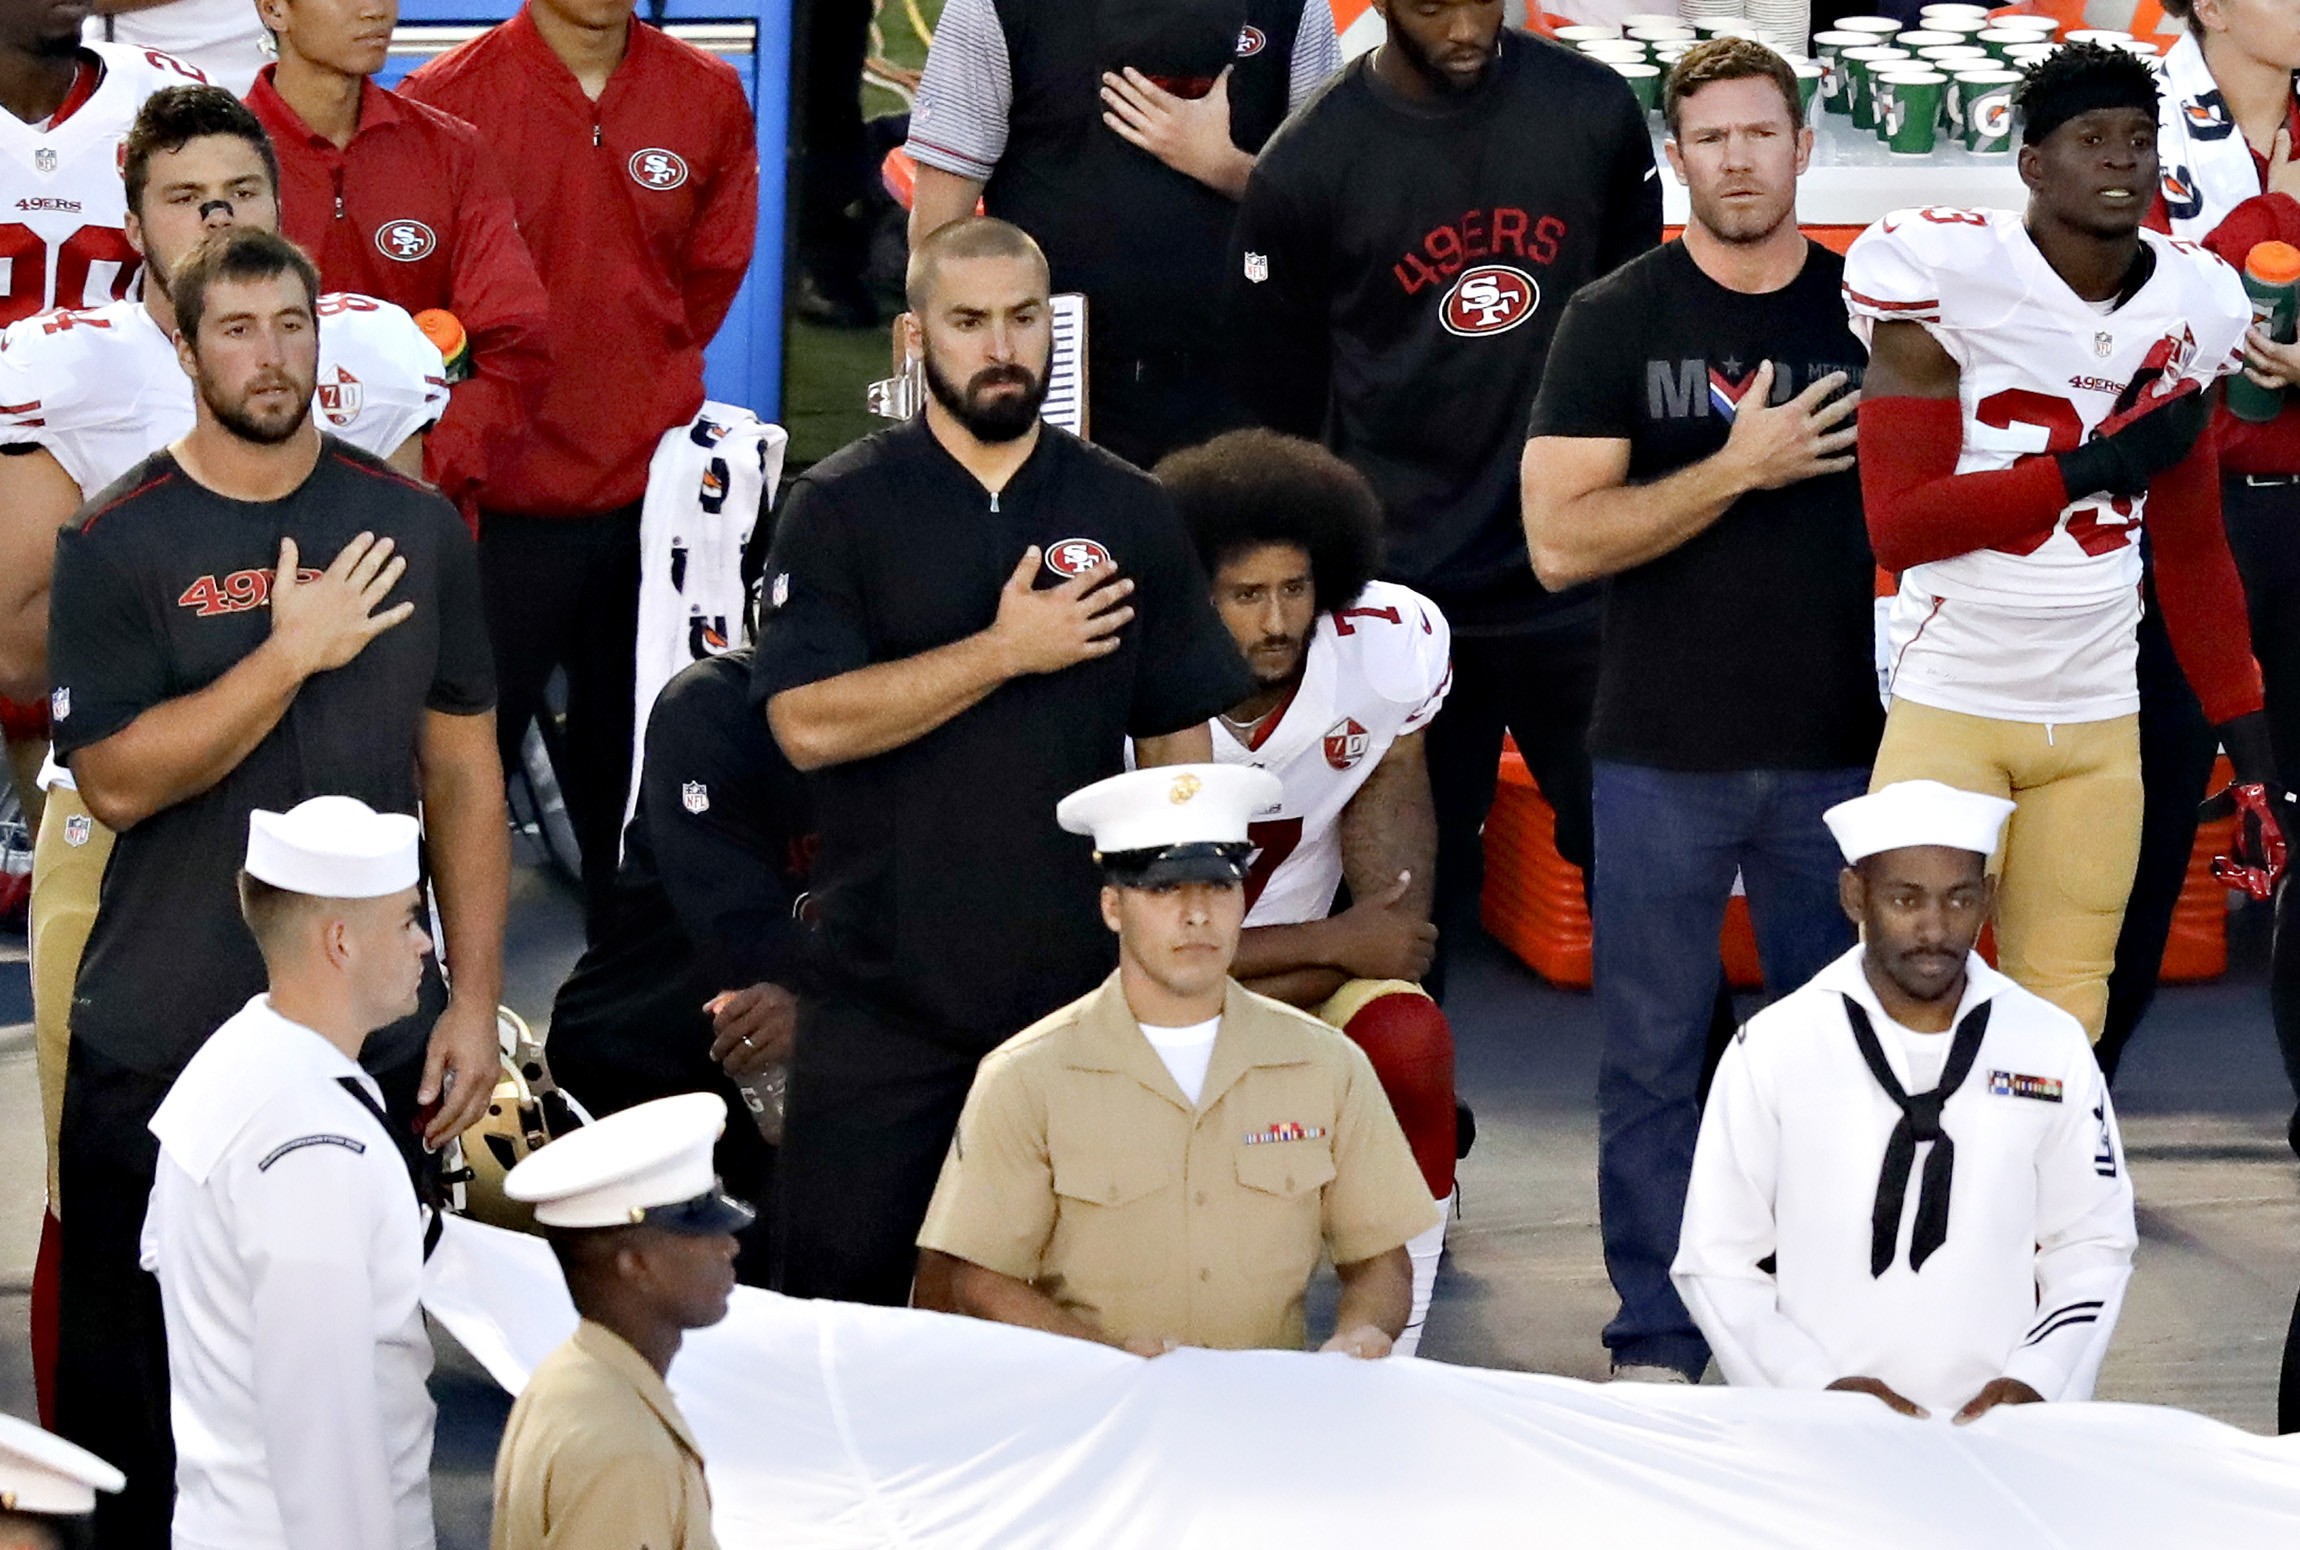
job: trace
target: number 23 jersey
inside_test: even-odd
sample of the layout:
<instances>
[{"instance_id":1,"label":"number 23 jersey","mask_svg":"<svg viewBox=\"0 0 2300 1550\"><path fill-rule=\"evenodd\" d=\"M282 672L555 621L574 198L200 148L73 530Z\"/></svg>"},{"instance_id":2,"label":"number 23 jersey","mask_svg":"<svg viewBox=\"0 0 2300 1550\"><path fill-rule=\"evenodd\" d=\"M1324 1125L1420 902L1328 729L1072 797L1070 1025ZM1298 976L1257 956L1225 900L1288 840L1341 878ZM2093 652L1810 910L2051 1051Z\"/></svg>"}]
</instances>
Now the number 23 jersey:
<instances>
[{"instance_id":1,"label":"number 23 jersey","mask_svg":"<svg viewBox=\"0 0 2300 1550\"><path fill-rule=\"evenodd\" d=\"M1215 761L1261 767L1279 776L1283 791L1276 808L1256 815L1248 835L1255 846L1246 883L1246 926L1303 923L1329 915L1342 874L1339 817L1399 737L1419 731L1436 715L1450 686L1450 629L1438 606L1405 586L1375 580L1351 607L1319 616L1311 633L1301 684L1254 747L1243 745L1219 717L1212 724Z\"/></svg>"},{"instance_id":2,"label":"number 23 jersey","mask_svg":"<svg viewBox=\"0 0 2300 1550\"><path fill-rule=\"evenodd\" d=\"M1910 321L1922 325L1957 364L1963 421L1958 473L2002 470L2027 457L2068 450L2120 426L2186 381L2205 387L2237 367L2251 305L2233 269L2202 248L2143 229L2138 236L2154 252L2154 270L2130 300L2108 312L2078 296L2037 250L2018 212L1923 208L1895 212L1860 235L1847 254L1844 286L1853 331L1867 344L1877 322ZM2023 720L2100 720L2138 708L2131 664L2142 564L2137 542L2146 499L2078 491L2049 527L1996 547L1911 567L1901 577L1893 615L1894 692L1955 711Z\"/></svg>"}]
</instances>

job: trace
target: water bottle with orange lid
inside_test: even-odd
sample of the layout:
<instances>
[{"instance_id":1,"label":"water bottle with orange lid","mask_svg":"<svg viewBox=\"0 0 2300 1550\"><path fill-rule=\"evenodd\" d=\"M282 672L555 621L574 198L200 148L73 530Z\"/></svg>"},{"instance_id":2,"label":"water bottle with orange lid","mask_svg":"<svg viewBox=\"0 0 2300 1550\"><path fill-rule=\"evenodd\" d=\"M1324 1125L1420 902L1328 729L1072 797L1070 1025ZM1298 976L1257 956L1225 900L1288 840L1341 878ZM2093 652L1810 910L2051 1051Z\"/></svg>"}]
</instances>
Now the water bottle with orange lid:
<instances>
[{"instance_id":1,"label":"water bottle with orange lid","mask_svg":"<svg viewBox=\"0 0 2300 1550\"><path fill-rule=\"evenodd\" d=\"M2241 279L2252 302L2254 322L2272 341L2289 344L2295 341L2296 313L2300 313L2300 249L2278 240L2256 244L2248 252ZM2285 389L2263 387L2240 372L2226 379L2225 390L2228 407L2237 418L2256 424L2273 420L2284 406Z\"/></svg>"}]
</instances>

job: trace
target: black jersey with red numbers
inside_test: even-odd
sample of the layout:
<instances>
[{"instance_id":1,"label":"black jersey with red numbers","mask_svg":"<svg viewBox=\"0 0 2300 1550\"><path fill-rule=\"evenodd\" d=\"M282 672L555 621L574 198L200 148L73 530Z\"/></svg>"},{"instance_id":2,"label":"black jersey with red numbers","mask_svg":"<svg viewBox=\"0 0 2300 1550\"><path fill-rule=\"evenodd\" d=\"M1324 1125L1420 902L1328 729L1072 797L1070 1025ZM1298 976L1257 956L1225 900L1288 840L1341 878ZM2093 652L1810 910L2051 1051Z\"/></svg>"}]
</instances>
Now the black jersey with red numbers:
<instances>
[{"instance_id":1,"label":"black jersey with red numbers","mask_svg":"<svg viewBox=\"0 0 2300 1550\"><path fill-rule=\"evenodd\" d=\"M90 503L59 537L48 645L54 749L66 763L155 707L206 689L261 646L270 634L269 597L283 537L296 540L299 569L316 573L362 531L392 539L407 568L380 607L413 602L413 613L369 642L348 664L305 680L284 714L248 755L206 790L157 812L120 833L74 991L72 1031L112 1059L144 1072L173 1072L265 983L263 963L239 913L235 889L252 810L283 811L314 795L351 795L384 812L417 811L416 751L426 712L483 713L494 704L493 663L480 605L475 545L455 509L429 489L329 435L313 472L288 496L260 503L229 498L196 483L163 449ZM376 1035L363 1058L380 1070L419 1047L423 1030L403 1025Z\"/></svg>"},{"instance_id":2,"label":"black jersey with red numbers","mask_svg":"<svg viewBox=\"0 0 2300 1550\"><path fill-rule=\"evenodd\" d=\"M1229 282L1240 390L1265 424L1323 439L1368 476L1387 509L1388 575L1432 597L1461 636L1516 633L1595 617L1594 592L1545 595L1531 572L1518 515L1518 464L1551 336L1573 291L1659 242L1661 202L1645 117L1621 76L1595 61L1526 34L1505 31L1493 70L1475 91L1445 103L1406 102L1373 76L1371 55L1359 59L1285 123L1257 160L1234 230Z\"/></svg>"}]
</instances>

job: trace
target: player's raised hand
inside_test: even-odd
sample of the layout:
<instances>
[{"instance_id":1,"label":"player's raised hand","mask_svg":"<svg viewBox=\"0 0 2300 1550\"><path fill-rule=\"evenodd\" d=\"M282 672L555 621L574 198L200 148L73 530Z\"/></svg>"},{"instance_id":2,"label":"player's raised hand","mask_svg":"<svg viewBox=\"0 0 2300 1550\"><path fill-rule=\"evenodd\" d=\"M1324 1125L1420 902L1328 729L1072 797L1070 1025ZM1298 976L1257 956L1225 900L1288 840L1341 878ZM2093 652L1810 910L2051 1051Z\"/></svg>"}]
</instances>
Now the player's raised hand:
<instances>
[{"instance_id":1,"label":"player's raised hand","mask_svg":"<svg viewBox=\"0 0 2300 1550\"><path fill-rule=\"evenodd\" d=\"M1348 910L1330 919L1329 926L1335 940L1332 966L1361 979L1419 981L1427 972L1434 956L1438 928L1417 913L1400 908L1411 883L1411 873L1402 871L1390 886L1367 898L1354 901Z\"/></svg>"},{"instance_id":2,"label":"player's raised hand","mask_svg":"<svg viewBox=\"0 0 2300 1550\"><path fill-rule=\"evenodd\" d=\"M1001 593L996 619L989 632L1008 677L1056 671L1116 651L1122 629L1134 616L1133 608L1123 602L1135 588L1132 580L1119 578L1114 564L1103 563L1046 590L1033 587L1042 550L1028 547Z\"/></svg>"},{"instance_id":3,"label":"player's raised hand","mask_svg":"<svg viewBox=\"0 0 2300 1550\"><path fill-rule=\"evenodd\" d=\"M293 539L283 537L271 591L272 640L306 676L343 666L357 656L369 641L408 618L415 608L411 600L377 612L406 570L406 559L395 555L393 540L363 532L348 543L323 573L308 580L299 579L299 552Z\"/></svg>"},{"instance_id":4,"label":"player's raised hand","mask_svg":"<svg viewBox=\"0 0 2300 1550\"><path fill-rule=\"evenodd\" d=\"M1860 397L1857 391L1830 398L1849 381L1845 372L1833 372L1811 383L1804 391L1777 407L1770 402L1775 373L1772 361L1760 362L1740 402L1723 455L1738 461L1748 489L1775 489L1816 476L1843 472L1855 466L1852 451L1858 431L1849 421Z\"/></svg>"}]
</instances>

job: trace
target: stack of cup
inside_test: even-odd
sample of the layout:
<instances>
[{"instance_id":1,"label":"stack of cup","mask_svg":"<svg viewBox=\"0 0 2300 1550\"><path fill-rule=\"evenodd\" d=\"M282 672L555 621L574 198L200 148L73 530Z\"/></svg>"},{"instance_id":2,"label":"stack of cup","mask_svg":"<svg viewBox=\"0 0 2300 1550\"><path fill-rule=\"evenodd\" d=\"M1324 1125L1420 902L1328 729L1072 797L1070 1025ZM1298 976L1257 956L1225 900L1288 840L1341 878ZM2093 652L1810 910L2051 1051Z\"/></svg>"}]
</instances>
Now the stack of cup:
<instances>
[{"instance_id":1,"label":"stack of cup","mask_svg":"<svg viewBox=\"0 0 2300 1550\"><path fill-rule=\"evenodd\" d=\"M1811 29L1809 0L1747 0L1748 19L1758 28L1762 41L1784 55L1804 55Z\"/></svg>"},{"instance_id":2,"label":"stack of cup","mask_svg":"<svg viewBox=\"0 0 2300 1550\"><path fill-rule=\"evenodd\" d=\"M1822 64L1811 60L1792 61L1792 69L1798 81L1800 123L1811 125L1816 121L1818 96L1829 72Z\"/></svg>"},{"instance_id":3,"label":"stack of cup","mask_svg":"<svg viewBox=\"0 0 2300 1550\"><path fill-rule=\"evenodd\" d=\"M1937 146L1942 116L1942 102L1949 79L1943 72L1923 67L1920 61L1905 66L1877 69L1872 78L1878 134L1892 156L1928 157Z\"/></svg>"},{"instance_id":4,"label":"stack of cup","mask_svg":"<svg viewBox=\"0 0 2300 1550\"><path fill-rule=\"evenodd\" d=\"M1745 0L1680 0L1678 20L1694 27L1701 38L1713 35L1712 29L1718 25L1741 22L1746 20Z\"/></svg>"},{"instance_id":5,"label":"stack of cup","mask_svg":"<svg viewBox=\"0 0 2300 1550\"><path fill-rule=\"evenodd\" d=\"M1839 58L1845 49L1872 46L1871 41L1875 34L1832 30L1815 34L1812 41L1814 53L1826 72L1821 89L1824 111L1841 116L1851 112L1846 67Z\"/></svg>"},{"instance_id":6,"label":"stack of cup","mask_svg":"<svg viewBox=\"0 0 2300 1550\"><path fill-rule=\"evenodd\" d=\"M1874 131L1878 126L1873 76L1877 69L1914 63L1914 57L1904 50L1888 47L1869 47L1843 50L1838 60L1847 72L1848 108L1854 128Z\"/></svg>"}]
</instances>

